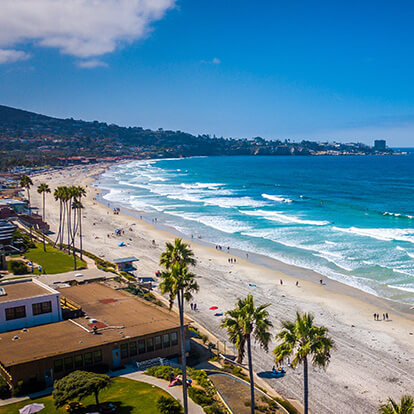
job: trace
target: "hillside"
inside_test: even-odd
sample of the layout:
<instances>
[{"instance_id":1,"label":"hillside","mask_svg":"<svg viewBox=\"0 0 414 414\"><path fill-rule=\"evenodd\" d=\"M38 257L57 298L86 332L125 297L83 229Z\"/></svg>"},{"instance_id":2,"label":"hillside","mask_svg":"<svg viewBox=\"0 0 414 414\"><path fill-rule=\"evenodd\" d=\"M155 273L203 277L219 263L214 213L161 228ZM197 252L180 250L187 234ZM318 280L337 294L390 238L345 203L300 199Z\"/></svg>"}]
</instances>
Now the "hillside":
<instances>
[{"instance_id":1,"label":"hillside","mask_svg":"<svg viewBox=\"0 0 414 414\"><path fill-rule=\"evenodd\" d=\"M174 131L159 129L154 131L140 127L124 127L99 121L88 122L80 120L55 118L0 105L0 170L21 165L57 165L75 161L87 157L89 162L105 158L156 158L211 155L310 155L322 153L343 154L361 153L365 154L373 152L371 148L362 144L322 144L306 141L295 143L265 140L259 137L251 139L212 138L208 135L194 135L180 131Z\"/></svg>"}]
</instances>

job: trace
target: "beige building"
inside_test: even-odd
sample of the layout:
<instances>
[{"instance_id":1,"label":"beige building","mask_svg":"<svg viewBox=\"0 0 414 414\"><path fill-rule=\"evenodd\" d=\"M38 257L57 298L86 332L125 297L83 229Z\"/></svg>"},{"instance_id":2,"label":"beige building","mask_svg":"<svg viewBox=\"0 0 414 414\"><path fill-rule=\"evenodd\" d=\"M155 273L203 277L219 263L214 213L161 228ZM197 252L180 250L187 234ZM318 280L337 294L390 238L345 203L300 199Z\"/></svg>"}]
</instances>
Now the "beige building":
<instances>
[{"instance_id":1,"label":"beige building","mask_svg":"<svg viewBox=\"0 0 414 414\"><path fill-rule=\"evenodd\" d=\"M179 357L180 349L179 319L175 313L149 303L123 291L111 289L99 282L60 289L62 307L81 308L83 316L75 318L19 330L0 333L0 373L12 387L24 384L44 382L46 386L51 386L54 380L62 377L73 370L98 370L104 373L108 369L116 369L128 363L160 357L172 358ZM186 338L188 337L186 325Z\"/></svg>"}]
</instances>

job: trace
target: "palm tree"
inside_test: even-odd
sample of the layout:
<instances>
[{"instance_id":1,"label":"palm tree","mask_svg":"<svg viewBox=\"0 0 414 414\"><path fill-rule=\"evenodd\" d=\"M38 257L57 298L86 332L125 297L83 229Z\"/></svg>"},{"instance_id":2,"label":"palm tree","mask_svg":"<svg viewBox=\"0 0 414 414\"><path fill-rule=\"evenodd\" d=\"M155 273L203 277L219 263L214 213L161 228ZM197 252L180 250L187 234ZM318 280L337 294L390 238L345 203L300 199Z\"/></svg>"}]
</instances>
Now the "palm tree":
<instances>
[{"instance_id":1,"label":"palm tree","mask_svg":"<svg viewBox=\"0 0 414 414\"><path fill-rule=\"evenodd\" d=\"M30 177L26 175L23 175L20 180L20 185L21 187L26 189L27 193L28 203L29 211L30 213L30 188L33 184L33 183Z\"/></svg>"},{"instance_id":2,"label":"palm tree","mask_svg":"<svg viewBox=\"0 0 414 414\"><path fill-rule=\"evenodd\" d=\"M83 206L81 202L82 197L86 196L86 190L81 186L77 186L75 189L75 201L77 202L77 206L79 225L79 229L80 249L80 257L81 261L83 259L83 255L82 251L83 247L82 238L82 212Z\"/></svg>"},{"instance_id":3,"label":"palm tree","mask_svg":"<svg viewBox=\"0 0 414 414\"><path fill-rule=\"evenodd\" d=\"M174 243L166 242L166 249L161 255L160 261L160 265L164 266L166 269L170 269L173 264L178 262L187 266L196 266L196 261L194 258L194 254L188 245L180 238L175 238Z\"/></svg>"},{"instance_id":4,"label":"palm tree","mask_svg":"<svg viewBox=\"0 0 414 414\"><path fill-rule=\"evenodd\" d=\"M379 408L379 414L414 414L414 397L407 395L402 395L400 405L395 401L389 397L386 404L382 404Z\"/></svg>"},{"instance_id":5,"label":"palm tree","mask_svg":"<svg viewBox=\"0 0 414 414\"><path fill-rule=\"evenodd\" d=\"M59 208L60 206L59 215L59 227L57 237L54 246L60 241L60 249L62 249L61 235L62 233L63 212L63 187L57 187L55 190L53 195L56 201L59 201Z\"/></svg>"},{"instance_id":6,"label":"palm tree","mask_svg":"<svg viewBox=\"0 0 414 414\"><path fill-rule=\"evenodd\" d=\"M275 359L277 363L281 362L292 355L294 356L290 366L295 369L297 365L303 363L304 369L304 414L308 414L308 357L312 359L312 364L321 367L326 368L330 360L331 355L331 351L334 347L334 341L328 334L328 329L325 327L319 327L313 324L314 318L312 314L305 313L302 315L297 311L295 321L282 321L282 330L276 335L276 339L282 342L274 349Z\"/></svg>"},{"instance_id":7,"label":"palm tree","mask_svg":"<svg viewBox=\"0 0 414 414\"><path fill-rule=\"evenodd\" d=\"M43 195L42 218L45 223L45 195L46 193L50 193L51 191L49 187L46 183L42 183L38 186L37 191L38 193ZM43 230L43 250L46 251L45 242L45 235Z\"/></svg>"},{"instance_id":8,"label":"palm tree","mask_svg":"<svg viewBox=\"0 0 414 414\"><path fill-rule=\"evenodd\" d=\"M162 280L159 286L161 293L169 295L170 310L176 299L178 303L180 323L181 355L182 361L182 367L183 397L184 413L188 414L187 386L186 365L185 340L184 323L184 301L190 301L193 294L199 290L199 286L195 280L195 275L188 270L188 265L195 265L194 255L189 246L180 239L176 238L174 244L166 243L166 251L161 255L160 262L167 270L162 272L160 276Z\"/></svg>"},{"instance_id":9,"label":"palm tree","mask_svg":"<svg viewBox=\"0 0 414 414\"><path fill-rule=\"evenodd\" d=\"M227 330L230 339L239 350L239 356L243 358L245 345L247 345L247 350L249 370L251 397L251 413L255 414L255 406L254 383L251 348L251 342L252 336L266 352L272 336L268 330L273 326L271 322L268 318L269 315L266 309L270 304L266 304L255 307L253 297L250 293L245 299L239 299L234 309L226 312L226 316L223 320L221 326Z\"/></svg>"}]
</instances>

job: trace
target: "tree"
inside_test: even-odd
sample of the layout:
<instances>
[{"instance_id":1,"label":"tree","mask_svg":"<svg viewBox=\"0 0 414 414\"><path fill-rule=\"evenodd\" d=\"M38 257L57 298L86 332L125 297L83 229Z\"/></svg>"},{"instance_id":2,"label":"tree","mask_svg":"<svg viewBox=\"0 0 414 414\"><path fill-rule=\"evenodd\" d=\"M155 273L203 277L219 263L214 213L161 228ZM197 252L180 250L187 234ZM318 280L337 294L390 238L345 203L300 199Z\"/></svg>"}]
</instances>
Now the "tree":
<instances>
[{"instance_id":1,"label":"tree","mask_svg":"<svg viewBox=\"0 0 414 414\"><path fill-rule=\"evenodd\" d=\"M297 365L303 363L304 369L304 414L308 414L308 358L312 358L312 365L326 368L330 360L331 355L331 351L334 347L334 341L328 334L328 329L325 327L318 327L313 324L314 316L305 312L302 316L299 312L296 312L296 319L293 321L282 321L282 330L276 335L276 339L282 342L274 349L275 359L277 363L281 362L292 355L294 356L290 366L295 369Z\"/></svg>"},{"instance_id":2,"label":"tree","mask_svg":"<svg viewBox=\"0 0 414 414\"><path fill-rule=\"evenodd\" d=\"M268 351L268 347L271 337L269 330L273 325L268 318L269 315L266 309L270 304L266 304L255 307L253 296L249 294L245 299L239 299L234 309L226 312L225 317L221 323L221 327L226 329L230 339L239 350L239 356L243 358L245 345L247 345L247 350L249 370L251 398L251 412L254 414L255 408L254 381L252 361L251 348L251 340L253 335L256 342L266 351Z\"/></svg>"},{"instance_id":3,"label":"tree","mask_svg":"<svg viewBox=\"0 0 414 414\"><path fill-rule=\"evenodd\" d=\"M46 193L50 193L51 191L49 187L46 183L41 183L38 187L37 192L43 196L42 214L42 218L45 223L45 195ZM45 236L43 231L43 247L44 251L46 251L45 242Z\"/></svg>"},{"instance_id":4,"label":"tree","mask_svg":"<svg viewBox=\"0 0 414 414\"><path fill-rule=\"evenodd\" d=\"M195 266L196 262L193 251L190 249L189 245L184 242L181 238L175 238L174 243L166 242L166 249L161 255L160 261L160 265L164 266L166 269L170 269L173 264L178 262L187 266Z\"/></svg>"},{"instance_id":5,"label":"tree","mask_svg":"<svg viewBox=\"0 0 414 414\"><path fill-rule=\"evenodd\" d=\"M183 409L181 405L178 401L171 397L167 396L162 396L158 399L157 403L157 407L158 411L162 414L179 414L183 413Z\"/></svg>"},{"instance_id":6,"label":"tree","mask_svg":"<svg viewBox=\"0 0 414 414\"><path fill-rule=\"evenodd\" d=\"M33 183L30 177L26 175L23 175L20 180L20 185L21 187L26 189L27 193L28 202L29 210L30 212L30 188L33 184Z\"/></svg>"},{"instance_id":7,"label":"tree","mask_svg":"<svg viewBox=\"0 0 414 414\"><path fill-rule=\"evenodd\" d=\"M414 398L409 395L402 395L400 405L395 401L389 397L386 404L382 404L379 408L379 414L414 414Z\"/></svg>"},{"instance_id":8,"label":"tree","mask_svg":"<svg viewBox=\"0 0 414 414\"><path fill-rule=\"evenodd\" d=\"M174 244L166 243L166 251L161 255L160 262L167 270L160 273L162 281L159 286L162 293L169 295L170 309L171 309L176 298L178 303L180 323L181 352L183 376L183 393L184 413L188 413L186 370L185 339L184 330L184 301L189 301L192 297L193 293L198 291L199 287L195 279L195 275L188 271L188 265L195 265L194 255L189 246L180 239L176 238Z\"/></svg>"},{"instance_id":9,"label":"tree","mask_svg":"<svg viewBox=\"0 0 414 414\"><path fill-rule=\"evenodd\" d=\"M76 399L81 400L86 397L93 394L95 396L96 404L99 405L99 401L98 396L100 391L107 387L111 381L109 376L85 371L74 371L56 382L55 380L53 393L54 403L57 408L64 406L66 403Z\"/></svg>"},{"instance_id":10,"label":"tree","mask_svg":"<svg viewBox=\"0 0 414 414\"><path fill-rule=\"evenodd\" d=\"M79 186L75 187L75 200L77 208L78 216L79 228L80 250L80 259L83 260L83 255L82 248L83 250L82 235L82 209L84 208L81 202L82 197L86 196L86 191L82 186Z\"/></svg>"}]
</instances>

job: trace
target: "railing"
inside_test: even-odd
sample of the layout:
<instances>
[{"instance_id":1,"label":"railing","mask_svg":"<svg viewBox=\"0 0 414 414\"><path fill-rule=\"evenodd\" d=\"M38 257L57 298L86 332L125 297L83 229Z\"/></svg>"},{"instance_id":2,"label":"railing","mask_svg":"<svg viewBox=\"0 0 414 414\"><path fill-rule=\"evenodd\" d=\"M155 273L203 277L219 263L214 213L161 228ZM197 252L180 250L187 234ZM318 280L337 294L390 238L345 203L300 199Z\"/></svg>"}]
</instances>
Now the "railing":
<instances>
[{"instance_id":1,"label":"railing","mask_svg":"<svg viewBox=\"0 0 414 414\"><path fill-rule=\"evenodd\" d=\"M12 386L12 376L10 374L1 362L0 363L0 372L5 375L3 375L10 386Z\"/></svg>"},{"instance_id":2,"label":"railing","mask_svg":"<svg viewBox=\"0 0 414 414\"><path fill-rule=\"evenodd\" d=\"M61 296L60 299L61 305L63 309L68 309L72 311L79 311L82 309L80 305L79 305L67 298L63 296Z\"/></svg>"}]
</instances>

